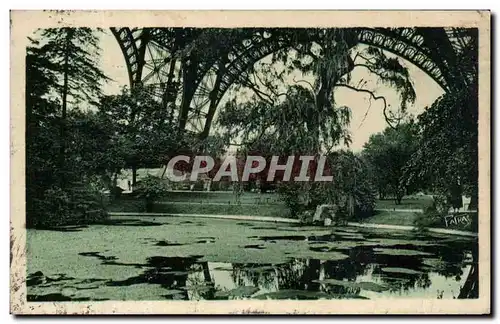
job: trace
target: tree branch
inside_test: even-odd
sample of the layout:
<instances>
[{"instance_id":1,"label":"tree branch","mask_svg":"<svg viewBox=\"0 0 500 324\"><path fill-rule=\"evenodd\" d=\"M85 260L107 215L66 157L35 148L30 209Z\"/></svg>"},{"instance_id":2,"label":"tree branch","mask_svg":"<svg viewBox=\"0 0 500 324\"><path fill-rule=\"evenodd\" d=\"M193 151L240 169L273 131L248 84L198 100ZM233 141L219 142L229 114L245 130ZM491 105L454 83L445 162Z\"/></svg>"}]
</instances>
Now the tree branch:
<instances>
[{"instance_id":1,"label":"tree branch","mask_svg":"<svg viewBox=\"0 0 500 324\"><path fill-rule=\"evenodd\" d=\"M371 72L375 74L380 77L383 77L378 73L380 72L375 71L373 68L368 65L364 64L354 64L353 67L353 69L357 67L363 67L367 69Z\"/></svg>"},{"instance_id":2,"label":"tree branch","mask_svg":"<svg viewBox=\"0 0 500 324\"><path fill-rule=\"evenodd\" d=\"M275 95L276 95L272 88L272 84L266 80L266 82L264 82L258 74L254 71L253 73L254 79L258 80L260 83ZM256 82L257 84L257 81Z\"/></svg>"},{"instance_id":3,"label":"tree branch","mask_svg":"<svg viewBox=\"0 0 500 324\"><path fill-rule=\"evenodd\" d=\"M295 83L299 83L301 82L305 83L310 86L311 92L314 94L315 93L313 85L309 82L305 80L296 80L294 76L293 80Z\"/></svg>"},{"instance_id":4,"label":"tree branch","mask_svg":"<svg viewBox=\"0 0 500 324\"><path fill-rule=\"evenodd\" d=\"M375 60L374 58L367 58L361 54L359 53L357 53L354 58L353 61L354 63L358 57L362 58L363 59L367 62L372 63L370 64L375 64L376 60L375 63L373 60Z\"/></svg>"},{"instance_id":5,"label":"tree branch","mask_svg":"<svg viewBox=\"0 0 500 324\"><path fill-rule=\"evenodd\" d=\"M251 146L261 139L262 137L268 129L268 127L271 125L263 125L262 129L261 131L253 141L243 142L239 144L234 143L230 143L230 145L239 146ZM276 132L272 133L275 134Z\"/></svg>"},{"instance_id":6,"label":"tree branch","mask_svg":"<svg viewBox=\"0 0 500 324\"><path fill-rule=\"evenodd\" d=\"M258 74L254 72L253 74L255 78L273 94L277 98L283 95L286 95L286 93L278 93L273 89L272 85L272 81L266 80L262 80L262 79ZM280 79L282 78L276 75L275 74L275 79Z\"/></svg>"},{"instance_id":7,"label":"tree branch","mask_svg":"<svg viewBox=\"0 0 500 324\"><path fill-rule=\"evenodd\" d=\"M384 104L383 113L385 118L387 122L391 128L396 128L392 125L392 121L387 114L387 104L386 100L384 96L379 96L375 95L372 91L365 89L361 89L345 84L336 84L335 87L344 87L357 92L369 94L371 99L378 100L382 100ZM366 116L368 112L364 115L366 119ZM371 102L370 105L371 107Z\"/></svg>"},{"instance_id":8,"label":"tree branch","mask_svg":"<svg viewBox=\"0 0 500 324\"><path fill-rule=\"evenodd\" d=\"M242 80L243 81L242 84L247 87L251 89L260 99L270 104L270 105L274 105L274 101L269 94L266 93L257 88L251 81L248 75L247 74L246 79Z\"/></svg>"},{"instance_id":9,"label":"tree branch","mask_svg":"<svg viewBox=\"0 0 500 324\"><path fill-rule=\"evenodd\" d=\"M293 47L294 50L303 55L308 55L312 57L314 61L318 59L318 56L313 53L309 47L307 50L300 49L296 47Z\"/></svg>"}]
</instances>

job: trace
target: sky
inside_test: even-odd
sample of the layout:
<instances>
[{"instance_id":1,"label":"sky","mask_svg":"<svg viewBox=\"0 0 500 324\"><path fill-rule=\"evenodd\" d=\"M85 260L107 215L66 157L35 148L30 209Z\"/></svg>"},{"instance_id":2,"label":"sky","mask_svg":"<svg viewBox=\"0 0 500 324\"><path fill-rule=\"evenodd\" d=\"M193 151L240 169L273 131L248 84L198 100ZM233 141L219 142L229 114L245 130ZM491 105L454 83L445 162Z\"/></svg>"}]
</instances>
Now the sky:
<instances>
[{"instance_id":1,"label":"sky","mask_svg":"<svg viewBox=\"0 0 500 324\"><path fill-rule=\"evenodd\" d=\"M337 88L334 93L336 103L340 106L346 106L351 108L351 119L350 130L353 143L348 147L354 151L360 151L371 135L382 131L388 126L383 116L383 102L379 100L370 100L370 94L359 93L345 88ZM124 59L118 43L110 31L106 30L101 39L102 56L100 64L103 70L113 81L106 84L103 90L107 94L117 94L123 85L128 85L128 75ZM430 106L444 92L436 82L424 72L409 62L401 59L401 61L409 70L416 94L416 102L408 108L408 112L416 116L424 111L425 107ZM355 69L352 73L352 84L356 85L360 79L367 82L364 88L371 90L377 95L381 95L385 97L389 106L396 108L400 106L400 98L395 90L378 82L377 78L363 69ZM301 76L297 75L295 80L299 80ZM222 105L226 98L221 101Z\"/></svg>"}]
</instances>

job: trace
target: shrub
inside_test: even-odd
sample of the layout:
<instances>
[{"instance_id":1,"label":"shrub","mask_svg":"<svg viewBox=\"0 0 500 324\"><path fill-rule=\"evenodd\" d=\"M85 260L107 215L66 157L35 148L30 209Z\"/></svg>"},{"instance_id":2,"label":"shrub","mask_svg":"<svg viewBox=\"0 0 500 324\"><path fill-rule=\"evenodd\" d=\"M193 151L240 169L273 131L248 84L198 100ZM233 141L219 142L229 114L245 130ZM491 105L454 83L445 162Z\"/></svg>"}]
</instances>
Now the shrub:
<instances>
[{"instance_id":1,"label":"shrub","mask_svg":"<svg viewBox=\"0 0 500 324\"><path fill-rule=\"evenodd\" d=\"M433 203L431 207L431 210L433 210L441 214L444 214L448 212L448 211L451 207L451 205L449 201L446 196L440 195L436 195L434 196L433 197Z\"/></svg>"},{"instance_id":2,"label":"shrub","mask_svg":"<svg viewBox=\"0 0 500 324\"><path fill-rule=\"evenodd\" d=\"M114 186L116 187L111 188L110 193L114 200L115 199L119 199L121 196L124 190L120 187L118 186Z\"/></svg>"},{"instance_id":3,"label":"shrub","mask_svg":"<svg viewBox=\"0 0 500 324\"><path fill-rule=\"evenodd\" d=\"M305 189L301 188L301 185L297 183L282 183L278 188L278 192L284 203L289 210L292 217L295 218L307 217L308 216L303 214L307 211L314 212L316 206L309 206L309 201L306 197L308 193Z\"/></svg>"},{"instance_id":4,"label":"shrub","mask_svg":"<svg viewBox=\"0 0 500 324\"><path fill-rule=\"evenodd\" d=\"M197 181L193 183L189 183L191 184L190 189L192 191L204 191L204 181L200 180Z\"/></svg>"},{"instance_id":5,"label":"shrub","mask_svg":"<svg viewBox=\"0 0 500 324\"><path fill-rule=\"evenodd\" d=\"M339 208L339 213L343 213L342 216L344 221L364 218L372 215L375 205L375 193L368 184L363 184L360 180L360 184L352 191L338 186L338 183L283 183L278 186L278 192L281 198L289 210L292 218L300 218L304 212L308 211L314 213L318 206L324 204L336 204ZM349 195L353 198L349 199Z\"/></svg>"},{"instance_id":6,"label":"shrub","mask_svg":"<svg viewBox=\"0 0 500 324\"><path fill-rule=\"evenodd\" d=\"M145 203L145 208L146 212L152 212L154 203L157 199L161 197L166 195L168 191L168 188L165 182L158 178L153 176L149 176L142 180L138 185L136 190L137 197L143 199Z\"/></svg>"},{"instance_id":7,"label":"shrub","mask_svg":"<svg viewBox=\"0 0 500 324\"><path fill-rule=\"evenodd\" d=\"M70 221L73 223L82 224L91 224L99 221L107 217L106 207L109 203L107 197L96 183L90 182L85 183L74 183L68 190L70 194L70 203L74 221Z\"/></svg>"},{"instance_id":8,"label":"shrub","mask_svg":"<svg viewBox=\"0 0 500 324\"><path fill-rule=\"evenodd\" d=\"M307 210L299 214L298 217L301 224L305 225L309 225L313 224L313 220L314 214L312 211Z\"/></svg>"},{"instance_id":9,"label":"shrub","mask_svg":"<svg viewBox=\"0 0 500 324\"><path fill-rule=\"evenodd\" d=\"M414 221L415 231L419 233L426 233L429 227L439 224L444 214L438 210L435 205L426 208L423 213L415 213L415 219Z\"/></svg>"},{"instance_id":10,"label":"shrub","mask_svg":"<svg viewBox=\"0 0 500 324\"><path fill-rule=\"evenodd\" d=\"M67 192L64 191L60 188L55 186L46 190L41 197L34 198L32 203L33 205L31 211L27 211L26 218L26 227L47 227L64 225L70 217L71 209L70 202L70 198Z\"/></svg>"},{"instance_id":11,"label":"shrub","mask_svg":"<svg viewBox=\"0 0 500 324\"><path fill-rule=\"evenodd\" d=\"M26 227L49 228L67 225L89 224L97 222L107 217L105 209L106 202L103 194L98 191L90 184L73 184L67 188L61 188L57 186L53 186L46 190L38 197L32 199L32 207L26 212Z\"/></svg>"},{"instance_id":12,"label":"shrub","mask_svg":"<svg viewBox=\"0 0 500 324\"><path fill-rule=\"evenodd\" d=\"M332 214L332 219L336 220L335 221L334 225L339 226L347 225L347 222L352 219L351 218L349 214L349 212L346 206L340 206L339 208L338 206L333 219L333 215Z\"/></svg>"},{"instance_id":13,"label":"shrub","mask_svg":"<svg viewBox=\"0 0 500 324\"><path fill-rule=\"evenodd\" d=\"M283 201L290 210L292 216L296 218L305 211L315 211L318 206L324 204L336 204L341 210L338 212L343 212L344 221L372 216L375 205L376 192L371 182L367 172L367 167L362 159L350 152L346 151L339 151L329 154L328 161L333 177L333 181L329 182L302 182L298 183L288 182L279 184L278 191Z\"/></svg>"}]
</instances>

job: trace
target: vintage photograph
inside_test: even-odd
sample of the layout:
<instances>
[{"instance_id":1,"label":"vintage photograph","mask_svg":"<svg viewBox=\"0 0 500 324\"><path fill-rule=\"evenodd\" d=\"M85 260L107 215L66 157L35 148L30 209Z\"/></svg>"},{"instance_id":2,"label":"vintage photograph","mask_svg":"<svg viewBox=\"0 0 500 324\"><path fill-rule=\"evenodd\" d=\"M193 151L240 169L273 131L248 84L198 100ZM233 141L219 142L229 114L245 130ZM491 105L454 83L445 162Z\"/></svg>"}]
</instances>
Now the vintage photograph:
<instances>
[{"instance_id":1,"label":"vintage photograph","mask_svg":"<svg viewBox=\"0 0 500 324\"><path fill-rule=\"evenodd\" d=\"M489 12L469 13L450 12L443 17L465 14L464 23L414 23L390 21L394 26L372 25L369 20L347 25L315 26L314 15L307 15L310 27L290 26L200 26L172 24L135 26L124 19L111 25L71 23L81 12L43 12L48 25L33 20L30 32L15 34L19 79L25 95L11 114L19 116L18 164L11 164L23 178L11 177L19 195L11 219L11 264L23 267L11 273L12 304L11 312L40 312L47 305L88 305L88 312L107 313L90 308L104 302L158 302L169 303L217 301L218 308L230 303L310 301L321 303L370 302L390 304L456 302L482 302L484 312L489 310L490 275L489 136ZM14 29L29 13L12 13ZM479 82L486 60L487 83ZM456 314L470 310L455 304ZM486 53L479 50L487 41Z\"/></svg>"}]
</instances>

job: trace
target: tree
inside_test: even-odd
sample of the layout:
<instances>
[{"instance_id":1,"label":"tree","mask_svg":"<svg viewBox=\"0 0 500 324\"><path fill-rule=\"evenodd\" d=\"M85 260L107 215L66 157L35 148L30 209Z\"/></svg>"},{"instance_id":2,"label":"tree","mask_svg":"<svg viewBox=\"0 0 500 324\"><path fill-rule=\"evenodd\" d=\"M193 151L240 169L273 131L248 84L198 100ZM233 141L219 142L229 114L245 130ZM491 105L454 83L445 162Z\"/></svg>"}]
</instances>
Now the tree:
<instances>
[{"instance_id":1,"label":"tree","mask_svg":"<svg viewBox=\"0 0 500 324\"><path fill-rule=\"evenodd\" d=\"M96 125L86 123L92 119L91 114L78 112L78 108L86 108L99 93L99 82L106 77L95 67L94 59L98 56L97 40L89 29L50 29L39 31L38 40L30 39L31 43L27 49L26 64L26 182L27 226L53 226L71 223L88 222L102 217L102 202L95 176L100 174L99 161L95 159L99 152L98 147L107 145L105 140L87 149L83 144L94 143L99 139ZM78 131L68 133L68 129L74 129Z\"/></svg>"},{"instance_id":2,"label":"tree","mask_svg":"<svg viewBox=\"0 0 500 324\"><path fill-rule=\"evenodd\" d=\"M121 158L121 150L116 141L116 136L113 132L113 125L109 123L109 120L102 119L98 112L92 111L84 111L76 110L68 113L67 125L71 132L68 132L67 137L68 148L66 153L67 169L70 173L82 175L80 177L91 177L95 178L99 177L105 182L116 169L123 167L123 162ZM107 185L102 186L107 188Z\"/></svg>"},{"instance_id":3,"label":"tree","mask_svg":"<svg viewBox=\"0 0 500 324\"><path fill-rule=\"evenodd\" d=\"M259 146L265 145L267 150L274 155L279 154L285 155L296 154L317 154L322 148L329 149L338 143L344 138L348 139L348 133L346 129L350 119L350 111L347 107L333 108L328 112L317 113L314 98L307 89L299 85L293 85L287 90L285 101L276 103L264 101L257 97L253 97L250 101L241 103L236 99L229 101L219 115L218 124L223 127L224 137L231 139L241 139L240 146L245 146L249 150L255 149ZM313 123L309 123L309 117L313 114L322 121L320 125Z\"/></svg>"},{"instance_id":4,"label":"tree","mask_svg":"<svg viewBox=\"0 0 500 324\"><path fill-rule=\"evenodd\" d=\"M51 95L58 95L61 99L61 104L59 130L59 158L58 162L60 186L64 187L67 179L66 164L67 114L69 105L78 106L83 102L95 105L97 99L101 93L101 84L108 79L100 69L96 63L100 53L99 39L91 28L57 28L40 30L40 40L35 43L40 46L39 51L47 62L46 69L50 69L51 73L55 76L54 81L49 90Z\"/></svg>"},{"instance_id":5,"label":"tree","mask_svg":"<svg viewBox=\"0 0 500 324\"><path fill-rule=\"evenodd\" d=\"M335 100L335 89L341 87L370 95L370 100L382 100L384 104L383 113L391 127L396 127L400 122L407 105L415 100L415 93L407 68L400 63L398 59L389 57L381 50L371 47L359 49L355 29L305 29L280 32L283 37L288 39L290 46L273 54L270 64L261 64L259 68L251 68L243 73L237 83L252 93L251 99L243 103L235 99L228 102L219 116L218 123L225 130L227 138L240 140L240 145L250 149L264 142L271 155L307 155L330 154L332 148L341 143L350 144L350 135L347 129L350 122L351 108L338 105ZM354 68L362 68L377 76L381 82L392 87L400 94L401 100L400 113L395 114L388 110L385 98L377 95L371 90L364 88L362 82L352 85L351 75ZM312 186L308 183L295 183L291 189L306 197L320 197L314 194L316 183ZM312 77L313 82L306 80L295 80L293 85L284 84L285 80L294 71L300 71L303 75ZM286 67L278 72L275 66L278 62Z\"/></svg>"},{"instance_id":6,"label":"tree","mask_svg":"<svg viewBox=\"0 0 500 324\"><path fill-rule=\"evenodd\" d=\"M297 157L301 155L308 155L316 157L309 164L308 175L314 177L318 164L319 155L327 155L327 163L324 175L333 175L333 182L280 182L283 171L276 173L278 191L290 210L293 216L298 217L302 212L315 209L318 205L329 203L341 205L349 216L370 214L373 209L374 197L371 183L368 182L367 168L361 159L350 152L331 152L332 147L338 144L342 136L332 134L344 134L348 138L346 129L349 119L349 110L345 108L331 109L329 113L325 113L317 132L311 131L318 125L307 123L308 113L315 109L314 100L309 91L298 84L290 87L285 100L274 107L255 96L252 101L239 104L236 100L228 102L219 117L218 122L226 131L225 137L242 139L242 152L245 156L256 155L265 157L268 166L272 155L281 156L279 164L284 164L289 156L295 156L292 174L292 178L300 173L301 163ZM267 179L268 167L256 176L262 180ZM323 150L317 150L318 144Z\"/></svg>"},{"instance_id":7,"label":"tree","mask_svg":"<svg viewBox=\"0 0 500 324\"><path fill-rule=\"evenodd\" d=\"M329 155L328 160L332 170L332 174L334 175L332 192L333 200L350 219L354 217L361 218L371 216L375 207L375 188L371 178L368 176L369 167L366 163L359 155L350 151L340 150Z\"/></svg>"},{"instance_id":8,"label":"tree","mask_svg":"<svg viewBox=\"0 0 500 324\"><path fill-rule=\"evenodd\" d=\"M168 190L166 184L160 179L156 177L149 176L141 181L141 182L137 189L138 197L143 198L145 203L145 208L146 212L152 212L154 203L157 199L166 194Z\"/></svg>"},{"instance_id":9,"label":"tree","mask_svg":"<svg viewBox=\"0 0 500 324\"><path fill-rule=\"evenodd\" d=\"M44 199L44 191L57 183L53 172L56 166L58 150L57 144L59 140L55 131L58 127L58 121L59 103L56 98L46 96L56 84L57 79L54 73L52 64L37 47L28 46L26 56L26 85L25 89L26 125L26 209L28 226L40 213L40 204Z\"/></svg>"},{"instance_id":10,"label":"tree","mask_svg":"<svg viewBox=\"0 0 500 324\"><path fill-rule=\"evenodd\" d=\"M143 167L159 166L165 163L169 156L179 148L184 135L177 132L177 127L168 116L161 102L155 100L153 96L149 93L147 88L137 87L130 90L123 88L121 94L106 96L102 98L98 113L99 118L110 127L113 143L112 154L116 159L114 174L119 173L122 168L129 167L133 172L133 185L136 186L136 172L138 168Z\"/></svg>"},{"instance_id":11,"label":"tree","mask_svg":"<svg viewBox=\"0 0 500 324\"><path fill-rule=\"evenodd\" d=\"M415 186L427 186L438 196L445 197L450 205L464 194L471 197L471 208L477 207L478 187L478 108L477 83L470 88L454 93L448 93L439 98L418 117L418 124L420 136L418 148L412 158L411 163L405 171L405 182ZM461 208L461 203L456 205Z\"/></svg>"},{"instance_id":12,"label":"tree","mask_svg":"<svg viewBox=\"0 0 500 324\"><path fill-rule=\"evenodd\" d=\"M401 124L394 128L388 127L381 133L371 135L368 142L364 146L363 155L369 164L378 190L380 199L384 199L386 195L391 195L394 197L396 204L400 204L403 197L407 192L409 187L405 185L401 181L405 168L410 162L412 156L416 150L417 140L417 130L416 125L412 122Z\"/></svg>"},{"instance_id":13,"label":"tree","mask_svg":"<svg viewBox=\"0 0 500 324\"><path fill-rule=\"evenodd\" d=\"M333 176L333 181L329 182L308 182L304 183L296 182L284 182L279 184L278 191L283 198L285 203L289 208L293 216L297 216L306 211L314 211L319 205L326 204L334 204L338 206L339 210L339 216L342 215L347 219L360 218L371 216L373 212L375 204L375 192L374 187L368 175L368 168L361 158L350 151L341 150L329 153L327 159L328 170L325 173ZM313 162L309 173L314 175L316 166Z\"/></svg>"},{"instance_id":14,"label":"tree","mask_svg":"<svg viewBox=\"0 0 500 324\"><path fill-rule=\"evenodd\" d=\"M363 47L359 45L356 34L360 31L353 29L321 28L317 29L285 29L281 31L272 30L271 33L280 35L290 46L276 52L271 57L271 64L262 63L251 68L243 73L237 83L254 92L262 101L274 104L287 93L280 93L280 87L277 83L283 83L285 79L291 79L291 73L300 71L305 78L300 80L293 79L294 83L303 85L310 94L315 109L309 111L307 123L312 130L317 134L323 116L330 113L331 109L340 109L335 100L335 89L342 88L368 95L370 100L380 100L384 103L383 113L390 126L396 126L405 115L407 106L415 101L415 93L409 71L400 61L397 57L388 56L384 51L372 46ZM365 87L367 82L363 80L353 80L352 73L358 69L362 69L377 77L379 82L394 89L399 95L401 100L399 110L395 112L390 110L384 97ZM275 63L283 64L285 68L278 72ZM342 133L333 133L333 137L341 137L347 135ZM309 81L312 76L313 82Z\"/></svg>"}]
</instances>

